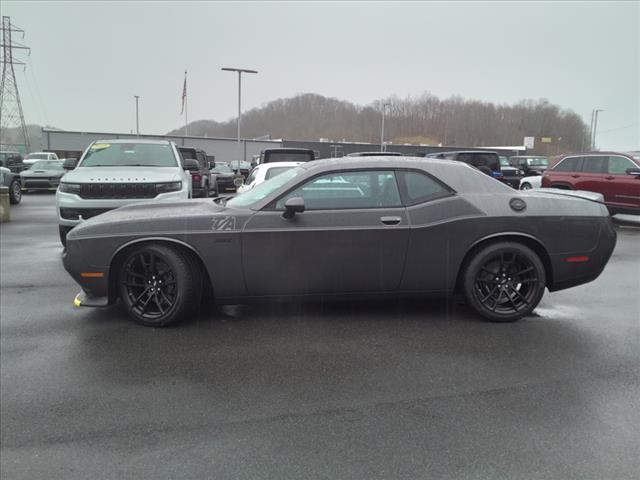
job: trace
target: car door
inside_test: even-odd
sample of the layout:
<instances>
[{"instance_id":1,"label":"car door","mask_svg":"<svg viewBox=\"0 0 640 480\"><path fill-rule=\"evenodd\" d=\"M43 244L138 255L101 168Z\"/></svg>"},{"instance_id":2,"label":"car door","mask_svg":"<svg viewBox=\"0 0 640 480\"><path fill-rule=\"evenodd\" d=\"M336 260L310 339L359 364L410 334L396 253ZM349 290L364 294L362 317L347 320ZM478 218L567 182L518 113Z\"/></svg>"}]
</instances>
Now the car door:
<instances>
[{"instance_id":1,"label":"car door","mask_svg":"<svg viewBox=\"0 0 640 480\"><path fill-rule=\"evenodd\" d=\"M546 171L542 183L542 187L563 188L573 189L576 181L580 178L583 159L581 156L570 156L562 159L551 169Z\"/></svg>"},{"instance_id":2,"label":"car door","mask_svg":"<svg viewBox=\"0 0 640 480\"><path fill-rule=\"evenodd\" d=\"M605 190L607 189L605 177L607 171L608 157L603 155L588 155L583 157L581 171L573 173L578 175L572 178L574 190L583 190L605 194Z\"/></svg>"},{"instance_id":3,"label":"car door","mask_svg":"<svg viewBox=\"0 0 640 480\"><path fill-rule=\"evenodd\" d=\"M619 155L610 155L608 158L607 171L603 178L605 202L612 205L625 208L640 208L640 177L626 173L627 169L640 167L627 158Z\"/></svg>"},{"instance_id":4,"label":"car door","mask_svg":"<svg viewBox=\"0 0 640 480\"><path fill-rule=\"evenodd\" d=\"M401 201L394 170L389 169L379 170L360 170L326 173L304 181L257 213L248 221L242 233L243 267L248 294L257 296L274 295L336 294L344 293L392 291L398 288L402 273L409 230L406 211ZM305 211L287 220L282 215L286 199L301 196L305 201Z\"/></svg>"}]
</instances>

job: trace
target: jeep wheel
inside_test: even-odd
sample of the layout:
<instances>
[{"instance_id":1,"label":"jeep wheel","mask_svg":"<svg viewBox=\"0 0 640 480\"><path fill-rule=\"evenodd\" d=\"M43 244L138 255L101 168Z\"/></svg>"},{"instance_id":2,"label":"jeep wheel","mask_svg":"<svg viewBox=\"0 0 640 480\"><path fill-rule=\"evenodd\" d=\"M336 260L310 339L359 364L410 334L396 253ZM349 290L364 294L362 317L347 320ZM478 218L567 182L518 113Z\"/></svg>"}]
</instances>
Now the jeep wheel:
<instances>
[{"instance_id":1,"label":"jeep wheel","mask_svg":"<svg viewBox=\"0 0 640 480\"><path fill-rule=\"evenodd\" d=\"M18 204L21 202L22 194L22 190L20 182L15 179L11 184L9 190L9 196L10 204Z\"/></svg>"}]
</instances>

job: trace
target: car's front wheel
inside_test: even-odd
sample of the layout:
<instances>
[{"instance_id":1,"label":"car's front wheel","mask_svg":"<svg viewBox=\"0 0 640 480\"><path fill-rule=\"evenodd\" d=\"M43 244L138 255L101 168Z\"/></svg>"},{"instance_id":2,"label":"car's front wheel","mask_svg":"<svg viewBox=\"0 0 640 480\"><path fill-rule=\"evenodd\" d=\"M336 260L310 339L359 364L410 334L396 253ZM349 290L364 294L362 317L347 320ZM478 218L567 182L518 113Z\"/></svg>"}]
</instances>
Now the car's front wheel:
<instances>
[{"instance_id":1,"label":"car's front wheel","mask_svg":"<svg viewBox=\"0 0 640 480\"><path fill-rule=\"evenodd\" d=\"M546 283L545 270L541 260L534 251L522 244L513 242L502 242L489 245L479 250L468 263L463 278L465 295L469 304L481 315L488 320L498 322L509 322L517 320L529 314L538 304L543 296Z\"/></svg>"},{"instance_id":2,"label":"car's front wheel","mask_svg":"<svg viewBox=\"0 0 640 480\"><path fill-rule=\"evenodd\" d=\"M22 194L22 188L20 182L15 179L11 184L9 190L9 198L10 204L18 204L21 202Z\"/></svg>"},{"instance_id":3,"label":"car's front wheel","mask_svg":"<svg viewBox=\"0 0 640 480\"><path fill-rule=\"evenodd\" d=\"M187 318L194 314L199 303L200 273L196 265L186 254L171 246L151 244L139 247L130 252L121 264L118 278L120 298L128 314L137 322L146 326L163 327Z\"/></svg>"},{"instance_id":4,"label":"car's front wheel","mask_svg":"<svg viewBox=\"0 0 640 480\"><path fill-rule=\"evenodd\" d=\"M521 191L522 190L527 190L532 189L532 185L530 183L526 182L522 183L520 186Z\"/></svg>"}]
</instances>

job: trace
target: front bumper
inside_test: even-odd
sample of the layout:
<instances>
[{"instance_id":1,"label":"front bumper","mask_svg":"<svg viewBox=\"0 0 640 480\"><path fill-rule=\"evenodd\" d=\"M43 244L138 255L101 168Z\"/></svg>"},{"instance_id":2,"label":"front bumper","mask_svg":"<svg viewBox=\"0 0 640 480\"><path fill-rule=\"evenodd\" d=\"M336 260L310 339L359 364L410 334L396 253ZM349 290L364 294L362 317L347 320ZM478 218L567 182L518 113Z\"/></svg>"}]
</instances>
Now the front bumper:
<instances>
[{"instance_id":1,"label":"front bumper","mask_svg":"<svg viewBox=\"0 0 640 480\"><path fill-rule=\"evenodd\" d=\"M91 295L84 291L80 291L75 297L73 303L76 308L81 306L88 307L105 307L109 306L109 300L107 296L97 297Z\"/></svg>"},{"instance_id":2,"label":"front bumper","mask_svg":"<svg viewBox=\"0 0 640 480\"><path fill-rule=\"evenodd\" d=\"M65 218L62 214L61 209L64 208L70 211L78 211L85 209L89 212L93 212L93 217L97 212L102 213L106 211L118 208L122 206L151 201L155 202L176 201L184 200L188 198L188 190L185 186L181 191L158 194L154 199L84 199L77 195L58 191L56 193L56 204L59 224L63 226L68 226L72 227L80 224L83 220L76 218Z\"/></svg>"},{"instance_id":3,"label":"front bumper","mask_svg":"<svg viewBox=\"0 0 640 480\"><path fill-rule=\"evenodd\" d=\"M60 178L37 178L21 177L21 182L22 190L56 190L60 182Z\"/></svg>"}]
</instances>

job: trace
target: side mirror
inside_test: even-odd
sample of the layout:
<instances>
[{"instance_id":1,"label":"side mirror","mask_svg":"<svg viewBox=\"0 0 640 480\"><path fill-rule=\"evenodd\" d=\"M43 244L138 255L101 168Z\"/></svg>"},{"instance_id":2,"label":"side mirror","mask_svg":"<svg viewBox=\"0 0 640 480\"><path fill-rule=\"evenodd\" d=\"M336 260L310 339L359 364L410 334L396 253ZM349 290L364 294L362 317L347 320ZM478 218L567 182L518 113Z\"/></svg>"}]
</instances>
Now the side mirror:
<instances>
[{"instance_id":1,"label":"side mirror","mask_svg":"<svg viewBox=\"0 0 640 480\"><path fill-rule=\"evenodd\" d=\"M184 159L183 162L183 169L188 172L192 171L196 171L200 170L200 166L197 160L193 159Z\"/></svg>"},{"instance_id":2,"label":"side mirror","mask_svg":"<svg viewBox=\"0 0 640 480\"><path fill-rule=\"evenodd\" d=\"M71 170L75 169L78 163L78 159L74 158L70 158L65 160L62 165L63 169L68 171Z\"/></svg>"},{"instance_id":3,"label":"side mirror","mask_svg":"<svg viewBox=\"0 0 640 480\"><path fill-rule=\"evenodd\" d=\"M303 197L293 197L288 199L285 203L285 212L281 215L286 219L290 219L294 217L296 213L301 213L305 211L305 203Z\"/></svg>"},{"instance_id":4,"label":"side mirror","mask_svg":"<svg viewBox=\"0 0 640 480\"><path fill-rule=\"evenodd\" d=\"M640 168L630 168L626 169L626 174L638 177L640 176Z\"/></svg>"}]
</instances>

